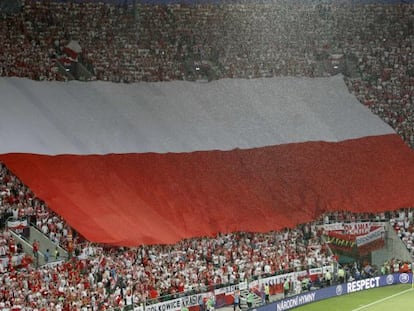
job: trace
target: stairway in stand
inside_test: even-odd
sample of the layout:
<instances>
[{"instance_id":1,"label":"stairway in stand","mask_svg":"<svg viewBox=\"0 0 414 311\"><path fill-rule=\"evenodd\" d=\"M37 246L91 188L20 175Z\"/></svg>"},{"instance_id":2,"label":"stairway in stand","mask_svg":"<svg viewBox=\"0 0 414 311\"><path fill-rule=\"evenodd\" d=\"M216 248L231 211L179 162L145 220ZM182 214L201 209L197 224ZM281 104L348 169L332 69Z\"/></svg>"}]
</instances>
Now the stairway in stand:
<instances>
[{"instance_id":1,"label":"stairway in stand","mask_svg":"<svg viewBox=\"0 0 414 311\"><path fill-rule=\"evenodd\" d=\"M249 310L247 303L247 297L249 293L249 290L245 289L241 290L240 291L240 304L241 310ZM254 297L254 299L253 304L251 309L257 308L258 307L262 305L262 301L261 297L254 292L253 291Z\"/></svg>"}]
</instances>

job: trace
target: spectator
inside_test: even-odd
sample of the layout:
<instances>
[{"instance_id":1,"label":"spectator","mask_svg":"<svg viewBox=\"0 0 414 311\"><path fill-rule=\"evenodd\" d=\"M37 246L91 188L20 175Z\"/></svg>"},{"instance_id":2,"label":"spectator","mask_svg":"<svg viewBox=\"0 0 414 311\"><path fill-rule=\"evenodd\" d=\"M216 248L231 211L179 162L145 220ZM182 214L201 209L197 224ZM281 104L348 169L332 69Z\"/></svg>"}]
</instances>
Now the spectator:
<instances>
[{"instance_id":1,"label":"spectator","mask_svg":"<svg viewBox=\"0 0 414 311\"><path fill-rule=\"evenodd\" d=\"M284 280L283 287L284 293L284 297L287 297L289 295L290 287L290 283L288 279L286 277Z\"/></svg>"},{"instance_id":2,"label":"spectator","mask_svg":"<svg viewBox=\"0 0 414 311\"><path fill-rule=\"evenodd\" d=\"M45 263L48 263L50 258L50 253L49 249L46 249L46 252L44 254Z\"/></svg>"}]
</instances>

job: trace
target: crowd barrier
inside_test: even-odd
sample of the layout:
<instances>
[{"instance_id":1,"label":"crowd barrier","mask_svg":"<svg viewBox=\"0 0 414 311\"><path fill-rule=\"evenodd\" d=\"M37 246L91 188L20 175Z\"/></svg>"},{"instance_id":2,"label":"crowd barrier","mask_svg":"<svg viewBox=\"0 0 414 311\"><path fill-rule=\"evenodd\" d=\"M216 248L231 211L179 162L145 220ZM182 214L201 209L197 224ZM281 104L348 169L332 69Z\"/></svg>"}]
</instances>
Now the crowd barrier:
<instances>
[{"instance_id":1,"label":"crowd barrier","mask_svg":"<svg viewBox=\"0 0 414 311\"><path fill-rule=\"evenodd\" d=\"M312 291L306 292L293 296L285 298L273 303L259 307L256 311L283 311L292 309L302 305L325 299L331 298L369 289L398 284L412 284L413 280L413 273L396 273L387 275L373 277L336 285Z\"/></svg>"},{"instance_id":2,"label":"crowd barrier","mask_svg":"<svg viewBox=\"0 0 414 311\"><path fill-rule=\"evenodd\" d=\"M366 290L387 286L401 284L411 284L413 287L413 273L397 273L372 277L313 290L303 292L297 295L290 296L262 306L256 307L254 311L283 311L288 310L310 303L326 299ZM234 285L228 286L215 290L214 293L208 292L186 296L163 302L156 303L149 305L135 306L132 310L139 311L179 311L185 309L192 311L199 311L204 310L202 306L205 300L209 298L213 295L216 302L215 308L219 308L233 304L233 295L236 290L240 290L247 289L252 290L260 284L268 283L271 289L270 295L274 295L283 292L282 284L282 280L306 275L308 272L305 270L262 279L250 283L245 282ZM333 267L323 267L321 271L325 271Z\"/></svg>"},{"instance_id":3,"label":"crowd barrier","mask_svg":"<svg viewBox=\"0 0 414 311\"><path fill-rule=\"evenodd\" d=\"M261 277L255 280L248 282L244 282L221 287L210 291L189 295L181 294L184 296L160 302L156 302L153 300L147 301L144 305L134 306L132 310L137 311L180 311L187 308L190 311L200 311L204 310L205 301L210 298L213 297L216 309L231 305L234 303L233 296L236 290L247 290L259 293L262 285L267 284L269 285L270 295L275 295L283 292L283 284L285 279L294 280L298 278L315 276L324 274L327 271L333 272L335 268L331 265L322 267L312 268L304 270L288 272L266 277ZM122 311L127 309L118 309Z\"/></svg>"}]
</instances>

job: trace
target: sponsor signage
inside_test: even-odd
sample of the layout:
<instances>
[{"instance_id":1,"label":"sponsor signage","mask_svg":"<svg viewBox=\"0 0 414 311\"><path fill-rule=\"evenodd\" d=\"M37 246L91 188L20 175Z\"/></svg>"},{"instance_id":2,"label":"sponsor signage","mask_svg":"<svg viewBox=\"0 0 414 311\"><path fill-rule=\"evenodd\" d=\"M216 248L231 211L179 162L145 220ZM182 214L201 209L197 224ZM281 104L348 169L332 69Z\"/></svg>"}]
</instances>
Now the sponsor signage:
<instances>
[{"instance_id":1,"label":"sponsor signage","mask_svg":"<svg viewBox=\"0 0 414 311\"><path fill-rule=\"evenodd\" d=\"M369 278L356 281L350 282L347 283L347 293L350 293L363 290L372 288L379 287L380 285L379 280L380 282L380 277L376 277L372 278Z\"/></svg>"},{"instance_id":2,"label":"sponsor signage","mask_svg":"<svg viewBox=\"0 0 414 311\"><path fill-rule=\"evenodd\" d=\"M291 298L284 299L280 302L276 304L277 306L277 310L279 311L292 309L292 308L315 301L316 295L316 291L312 291L314 292L309 292L305 294L298 295Z\"/></svg>"},{"instance_id":3,"label":"sponsor signage","mask_svg":"<svg viewBox=\"0 0 414 311\"><path fill-rule=\"evenodd\" d=\"M289 310L305 304L333 297L384 286L397 284L412 283L412 274L404 273L397 273L385 276L381 276L359 280L317 290L305 292L298 295L292 296L267 305L256 308L257 311L280 311ZM160 303L145 306L145 311L178 311L185 307L197 306L202 302L203 298L209 296L209 292L208 293L200 294L188 296ZM223 289L225 290L220 293L223 294L230 293L237 289L237 285ZM292 273L283 275L282 277L293 277ZM143 308L138 306L133 310L143 311ZM241 283L243 288L248 284Z\"/></svg>"},{"instance_id":4,"label":"sponsor signage","mask_svg":"<svg viewBox=\"0 0 414 311\"><path fill-rule=\"evenodd\" d=\"M412 283L412 274L404 273L391 274L386 276L381 276L359 280L338 285L307 292L280 300L271 304L256 308L257 311L283 311L292 309L302 305L321 300L347 294L384 286L405 283Z\"/></svg>"}]
</instances>

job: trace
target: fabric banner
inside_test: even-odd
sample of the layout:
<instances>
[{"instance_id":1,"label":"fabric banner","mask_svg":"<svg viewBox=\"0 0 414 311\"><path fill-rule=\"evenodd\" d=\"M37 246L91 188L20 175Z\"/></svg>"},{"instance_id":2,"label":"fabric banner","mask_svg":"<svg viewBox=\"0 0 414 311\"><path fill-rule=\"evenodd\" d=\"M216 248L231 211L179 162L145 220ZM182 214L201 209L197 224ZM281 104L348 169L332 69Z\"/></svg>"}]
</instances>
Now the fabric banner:
<instances>
[{"instance_id":1,"label":"fabric banner","mask_svg":"<svg viewBox=\"0 0 414 311\"><path fill-rule=\"evenodd\" d=\"M353 222L351 223L343 223L343 229L345 234L358 235L362 235L367 233L371 231L371 226L372 226L371 222Z\"/></svg>"},{"instance_id":2,"label":"fabric banner","mask_svg":"<svg viewBox=\"0 0 414 311\"><path fill-rule=\"evenodd\" d=\"M337 223L334 223L319 225L318 228L322 229L327 232L330 231L343 231L344 225L343 227L343 222L338 223L337 221Z\"/></svg>"},{"instance_id":3,"label":"fabric banner","mask_svg":"<svg viewBox=\"0 0 414 311\"><path fill-rule=\"evenodd\" d=\"M355 236L353 235L337 233L338 232L329 232L327 236L331 247L333 246L344 250L348 249L349 250L353 249L356 245Z\"/></svg>"},{"instance_id":4,"label":"fabric banner","mask_svg":"<svg viewBox=\"0 0 414 311\"><path fill-rule=\"evenodd\" d=\"M179 298L163 302L153 304L145 306L145 310L148 311L176 311L180 310L185 307L199 306L199 305L203 303L203 299L206 297L210 296L210 293L201 293L203 294L198 294Z\"/></svg>"},{"instance_id":5,"label":"fabric banner","mask_svg":"<svg viewBox=\"0 0 414 311\"><path fill-rule=\"evenodd\" d=\"M86 83L75 81L65 83L32 81L28 79L0 77L1 110L0 117L0 160L58 215L89 241L121 246L135 246L145 244L171 244L190 237L210 236L236 231L259 232L278 231L312 221L328 211L367 212L375 213L414 205L414 153L394 130L360 103L349 91L342 76L325 78L306 78L278 77L262 79L224 79L207 83L180 81L126 84L97 81ZM350 227L351 232L365 233L366 228Z\"/></svg>"},{"instance_id":6,"label":"fabric banner","mask_svg":"<svg viewBox=\"0 0 414 311\"><path fill-rule=\"evenodd\" d=\"M309 271L309 275L323 274L327 272L328 271L332 273L335 272L332 270L334 270L332 265L327 265L329 266L325 266L316 268L312 268L307 271Z\"/></svg>"},{"instance_id":7,"label":"fabric banner","mask_svg":"<svg viewBox=\"0 0 414 311\"><path fill-rule=\"evenodd\" d=\"M376 240L380 239L384 239L384 234L385 232L384 227L380 227L366 234L362 235L356 237L356 243L358 247L368 244Z\"/></svg>"},{"instance_id":8,"label":"fabric banner","mask_svg":"<svg viewBox=\"0 0 414 311\"><path fill-rule=\"evenodd\" d=\"M362 235L368 233L373 230L384 225L374 222L349 222L351 223L343 222L329 224L325 224L318 227L323 229L327 232L332 231L336 231L344 234L353 235Z\"/></svg>"},{"instance_id":9,"label":"fabric banner","mask_svg":"<svg viewBox=\"0 0 414 311\"><path fill-rule=\"evenodd\" d=\"M22 219L24 220L11 220L7 221L7 226L9 229L16 230L21 230L28 227L28 224L27 219Z\"/></svg>"},{"instance_id":10,"label":"fabric banner","mask_svg":"<svg viewBox=\"0 0 414 311\"><path fill-rule=\"evenodd\" d=\"M356 223L344 223L342 228L336 224L328 228L336 230L327 231L327 238L330 244L331 249L335 252L347 254L353 253L361 255L366 254L373 250L378 249L384 246L384 228L383 224L367 222Z\"/></svg>"}]
</instances>

